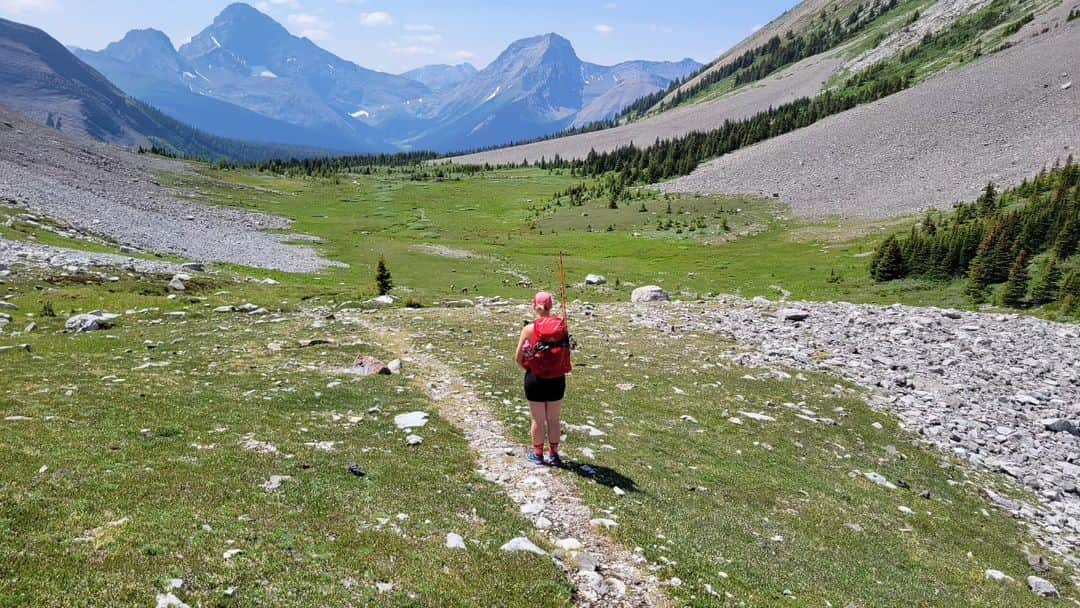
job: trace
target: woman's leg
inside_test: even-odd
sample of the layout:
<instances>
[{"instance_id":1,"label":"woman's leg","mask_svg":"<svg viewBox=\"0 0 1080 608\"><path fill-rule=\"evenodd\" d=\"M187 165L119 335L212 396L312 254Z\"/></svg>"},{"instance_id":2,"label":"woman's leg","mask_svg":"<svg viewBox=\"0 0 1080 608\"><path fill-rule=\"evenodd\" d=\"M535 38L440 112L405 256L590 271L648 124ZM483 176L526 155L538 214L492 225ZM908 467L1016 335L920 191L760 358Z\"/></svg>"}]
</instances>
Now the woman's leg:
<instances>
[{"instance_id":1,"label":"woman's leg","mask_svg":"<svg viewBox=\"0 0 1080 608\"><path fill-rule=\"evenodd\" d=\"M531 430L532 443L534 450L538 456L542 456L547 421L546 412L546 404L543 402L537 402L529 401L530 414L532 419Z\"/></svg>"},{"instance_id":2,"label":"woman's leg","mask_svg":"<svg viewBox=\"0 0 1080 608\"><path fill-rule=\"evenodd\" d=\"M563 401L550 402L546 403L546 412L545 419L547 430L547 435L551 453L557 455L561 436L561 423L560 418Z\"/></svg>"}]
</instances>

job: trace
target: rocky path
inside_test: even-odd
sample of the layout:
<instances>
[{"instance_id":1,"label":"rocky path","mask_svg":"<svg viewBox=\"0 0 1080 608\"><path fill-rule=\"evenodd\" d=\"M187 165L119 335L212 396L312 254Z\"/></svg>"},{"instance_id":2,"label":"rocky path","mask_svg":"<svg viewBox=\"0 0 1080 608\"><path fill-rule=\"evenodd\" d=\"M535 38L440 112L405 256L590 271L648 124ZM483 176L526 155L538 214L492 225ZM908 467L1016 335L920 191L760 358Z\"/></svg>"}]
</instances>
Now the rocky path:
<instances>
[{"instance_id":1,"label":"rocky path","mask_svg":"<svg viewBox=\"0 0 1080 608\"><path fill-rule=\"evenodd\" d=\"M835 303L798 303L795 308L780 309L769 301L723 298L716 302L626 309L636 322L671 334L709 332L734 340L738 346L730 357L743 366L770 368L781 367L832 372L870 389L870 405L895 413L906 428L922 436L929 443L985 469L1007 474L1032 492L1031 504L986 492L988 500L1031 524L1032 532L1046 546L1077 563L1076 551L1080 548L1080 327L1010 314L981 314L931 308L889 307Z\"/></svg>"},{"instance_id":2,"label":"rocky path","mask_svg":"<svg viewBox=\"0 0 1080 608\"><path fill-rule=\"evenodd\" d=\"M460 429L476 453L478 470L486 479L502 487L529 520L558 548L556 556L576 589L575 605L586 607L594 606L636 608L667 606L671 603L661 591L656 577L643 571L647 560L629 551L601 532L602 522L596 520L577 494L572 482L552 469L533 465L526 460L523 448L508 439L508 433L493 411L476 396L465 379L436 357L412 346L406 329L388 324L388 318L356 315L351 320L383 338L385 346L403 354L404 361L416 372L416 380L431 398L441 416Z\"/></svg>"}]
</instances>

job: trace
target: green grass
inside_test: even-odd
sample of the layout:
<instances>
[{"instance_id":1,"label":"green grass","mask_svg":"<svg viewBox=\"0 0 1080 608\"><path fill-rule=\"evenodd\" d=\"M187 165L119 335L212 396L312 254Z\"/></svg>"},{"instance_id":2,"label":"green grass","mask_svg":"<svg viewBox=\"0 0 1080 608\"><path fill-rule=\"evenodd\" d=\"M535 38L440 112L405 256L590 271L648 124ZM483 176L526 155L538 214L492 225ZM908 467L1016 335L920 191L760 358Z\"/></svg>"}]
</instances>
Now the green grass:
<instances>
[{"instance_id":1,"label":"green grass","mask_svg":"<svg viewBox=\"0 0 1080 608\"><path fill-rule=\"evenodd\" d=\"M568 606L570 590L560 571L548 560L502 554L497 547L531 527L499 491L474 473L470 454L461 433L436 416L419 432L425 443L410 448L392 422L394 414L415 410L434 411L423 395L400 376L357 380L331 371L348 365L357 350L387 358L374 336L332 323L322 330L308 328L314 318L295 316L283 323L257 323L255 318L210 313L211 307L236 300L212 294L221 284L197 292L210 300L199 304L167 300L156 284L51 285L37 282L7 286L18 294L15 328L36 319L40 330L14 340L32 344L32 352L1 353L0 416L28 416L31 420L0 422L4 434L0 458L0 606L147 606L174 576L186 582L177 594L191 606L499 605L509 596L537 606ZM113 330L81 335L59 333L69 309L121 310L151 306L161 311L123 317ZM327 336L352 345L297 349L297 338ZM277 446L280 456L257 454L239 445L248 436ZM456 552L444 546L447 531L466 537L469 550ZM260 487L272 474L292 477L271 495ZM336 441L335 452L321 452L304 444L316 441ZM349 461L358 462L368 473L361 479L346 472ZM41 317L41 303L53 301L59 317ZM267 290L259 301L282 308L277 295ZM178 308L189 312L183 321L165 315ZM393 591L379 594L375 583L393 583ZM229 561L222 556L229 548L244 551ZM273 341L286 345L280 352L267 349ZM147 363L166 365L136 369Z\"/></svg>"},{"instance_id":2,"label":"green grass","mask_svg":"<svg viewBox=\"0 0 1080 608\"><path fill-rule=\"evenodd\" d=\"M633 285L658 284L681 298L722 292L777 298L781 289L791 292L793 298L966 306L960 290L950 283L918 282L878 285L869 280L866 257L886 234L905 226L903 220L873 223L848 220L813 221L785 219L785 210L772 201L719 197L672 197L670 215L665 212L669 201L650 193L610 211L606 200L592 200L579 207L550 205L553 194L581 182L579 178L532 169L491 171L456 181L409 181L398 175L348 176L337 180L288 178L245 172L209 172L186 184L210 192L218 203L279 214L295 220L294 230L322 237L324 244L316 246L325 257L349 264L349 269L329 269L315 275L261 274L284 281L283 291L297 298L316 292L341 302L374 296L374 264L384 254L397 287L395 294L425 303L479 295L528 298L537 287L557 288L559 251L565 252L569 297L598 301L627 300ZM581 286L587 273L603 274L611 284L602 291ZM656 229L659 221L681 222L684 231ZM431 246L446 247L468 258L439 256ZM533 286L518 287L519 276L528 276ZM689 231L700 219L706 229Z\"/></svg>"},{"instance_id":3,"label":"green grass","mask_svg":"<svg viewBox=\"0 0 1080 608\"><path fill-rule=\"evenodd\" d=\"M1024 527L1004 513L985 509L977 488L994 481L975 477L902 431L891 416L868 409L861 392L823 375L809 374L780 379L772 370L751 370L724 362L735 346L712 336L670 335L632 327L629 319L613 311L599 310L599 317L574 316L573 334L581 342L564 412L566 423L599 427L603 437L570 431L562 449L575 466L586 464L600 471L599 480L567 471L592 509L618 519L615 537L628 547L641 547L665 578L678 577L683 585L671 589L680 605L815 606L1043 606L1047 602L1033 596L1022 583L1003 586L983 580L984 569L996 567L1022 580L1030 570L1023 550L1029 543ZM462 338L461 326L472 331L457 351L460 371L524 444L528 439L528 413L518 395L521 378L510 357L523 309L481 316L469 311L407 317L417 345ZM911 489L886 490L851 472L859 470L906 482ZM803 407L836 421L836 425L808 422L797 417ZM775 422L754 422L739 411L761 412L777 418ZM708 595L705 585L734 596L728 601ZM1064 573L1056 572L1059 589L1072 589ZM913 517L898 511L901 505L915 510ZM619 486L628 493L620 498L610 486ZM619 390L620 383L636 384L632 391ZM730 416L742 417L743 425L731 424ZM844 524L858 524L864 531L854 532Z\"/></svg>"}]
</instances>

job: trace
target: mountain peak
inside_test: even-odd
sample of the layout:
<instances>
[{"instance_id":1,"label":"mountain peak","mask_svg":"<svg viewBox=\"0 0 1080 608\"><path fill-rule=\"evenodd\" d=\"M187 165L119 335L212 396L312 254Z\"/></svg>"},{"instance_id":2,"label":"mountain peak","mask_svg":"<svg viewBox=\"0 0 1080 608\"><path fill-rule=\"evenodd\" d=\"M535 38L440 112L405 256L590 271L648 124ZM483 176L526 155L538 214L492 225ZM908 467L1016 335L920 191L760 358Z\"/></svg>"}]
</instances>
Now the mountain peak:
<instances>
[{"instance_id":1,"label":"mountain peak","mask_svg":"<svg viewBox=\"0 0 1080 608\"><path fill-rule=\"evenodd\" d=\"M171 41L165 33L155 29L139 29L129 31L121 40L109 44L103 51L106 55L123 60L133 60L143 53L157 53L174 54L175 50Z\"/></svg>"}]
</instances>

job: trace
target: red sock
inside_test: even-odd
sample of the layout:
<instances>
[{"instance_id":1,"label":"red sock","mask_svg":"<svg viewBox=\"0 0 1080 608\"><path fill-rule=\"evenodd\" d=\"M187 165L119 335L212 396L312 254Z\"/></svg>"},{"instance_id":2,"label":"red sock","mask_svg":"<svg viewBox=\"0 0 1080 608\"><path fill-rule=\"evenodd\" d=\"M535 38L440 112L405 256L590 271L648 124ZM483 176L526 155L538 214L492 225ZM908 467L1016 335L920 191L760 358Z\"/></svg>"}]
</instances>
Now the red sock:
<instances>
[{"instance_id":1,"label":"red sock","mask_svg":"<svg viewBox=\"0 0 1080 608\"><path fill-rule=\"evenodd\" d=\"M541 457L543 456L543 445L542 443L540 444L534 444L534 451L536 455L536 456Z\"/></svg>"},{"instance_id":2,"label":"red sock","mask_svg":"<svg viewBox=\"0 0 1080 608\"><path fill-rule=\"evenodd\" d=\"M550 454L554 456L558 454L558 449L559 443L557 442L553 442L555 443L550 443Z\"/></svg>"}]
</instances>

